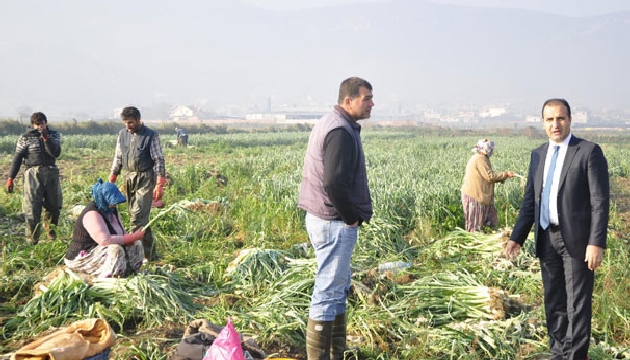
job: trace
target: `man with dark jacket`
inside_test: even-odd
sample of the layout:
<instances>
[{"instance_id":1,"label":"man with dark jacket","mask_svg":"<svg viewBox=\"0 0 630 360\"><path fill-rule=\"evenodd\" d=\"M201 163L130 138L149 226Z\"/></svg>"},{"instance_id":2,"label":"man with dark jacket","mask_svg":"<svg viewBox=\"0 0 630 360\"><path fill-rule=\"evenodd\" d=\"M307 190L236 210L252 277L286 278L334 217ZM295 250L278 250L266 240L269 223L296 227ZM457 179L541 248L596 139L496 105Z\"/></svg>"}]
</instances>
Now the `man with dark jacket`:
<instances>
[{"instance_id":1,"label":"man with dark jacket","mask_svg":"<svg viewBox=\"0 0 630 360\"><path fill-rule=\"evenodd\" d=\"M124 108L121 114L121 119L127 127L119 132L114 159L109 178L109 182L115 183L121 170L125 170L124 179L125 194L128 201L128 205L130 220L132 224L132 232L140 230L148 223L152 204L159 207L163 206L162 199L166 182L164 158L160 141L158 134L144 125L141 120L140 112L136 107L130 106ZM142 242L144 247L144 253L148 260L154 260L158 258L154 243L154 238L149 227L145 232Z\"/></svg>"},{"instance_id":2,"label":"man with dark jacket","mask_svg":"<svg viewBox=\"0 0 630 360\"><path fill-rule=\"evenodd\" d=\"M566 99L549 99L544 104L542 110L543 127L550 140L531 153L527 185L519 214L509 241L506 246L506 257L511 258L517 256L533 225L537 252L540 261L542 280L544 287L544 300L547 326L553 360L587 360L591 332L592 298L594 283L594 272L601 264L606 246L610 199L608 165L601 148L595 143L573 136L571 132L571 109Z\"/></svg>"},{"instance_id":3,"label":"man with dark jacket","mask_svg":"<svg viewBox=\"0 0 630 360\"><path fill-rule=\"evenodd\" d=\"M298 207L306 211L306 228L317 259L317 269L309 313L306 338L307 356L309 360L343 359L346 348L346 303L351 281L350 261L358 236L358 227L372 218L372 205L367 176L358 120L369 118L374 105L371 84L363 79L353 77L342 81L339 91L338 104L315 125L310 136L305 158Z\"/></svg>"},{"instance_id":4,"label":"man with dark jacket","mask_svg":"<svg viewBox=\"0 0 630 360\"><path fill-rule=\"evenodd\" d=\"M21 135L17 141L16 148L6 185L6 189L11 194L14 190L14 180L23 161L24 164L24 176L23 209L26 225L25 234L27 242L31 244L37 244L41 233L42 225L46 228L48 238L56 239L55 227L51 228L49 224L58 225L60 210L62 206L62 193L60 184L59 171L56 165L56 160L61 152L61 138L59 133L48 128L46 115L37 111L31 117L32 130ZM45 209L44 216L44 222L40 224L42 207Z\"/></svg>"}]
</instances>

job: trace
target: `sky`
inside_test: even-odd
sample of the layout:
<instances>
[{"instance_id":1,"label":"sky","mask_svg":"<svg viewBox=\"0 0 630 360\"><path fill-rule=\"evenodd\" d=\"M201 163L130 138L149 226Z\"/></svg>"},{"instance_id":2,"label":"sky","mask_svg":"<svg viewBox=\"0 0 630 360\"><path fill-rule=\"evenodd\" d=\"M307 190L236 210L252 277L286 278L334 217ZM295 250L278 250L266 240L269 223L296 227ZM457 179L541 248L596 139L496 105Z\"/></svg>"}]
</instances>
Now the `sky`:
<instances>
[{"instance_id":1,"label":"sky","mask_svg":"<svg viewBox=\"0 0 630 360\"><path fill-rule=\"evenodd\" d=\"M621 11L630 11L630 1L624 0L432 0L432 2L438 3L497 8L508 8L529 10L561 15L578 17L599 15Z\"/></svg>"},{"instance_id":2,"label":"sky","mask_svg":"<svg viewBox=\"0 0 630 360\"><path fill-rule=\"evenodd\" d=\"M116 108L124 106L193 105L225 114L243 110L261 112L272 102L275 108L301 106L328 107L335 101L338 84L344 78L354 75L365 77L375 85L376 111L391 109L415 110L418 103L436 103L450 99L462 102L480 101L502 103L518 101L519 91L530 94L540 89L529 79L547 68L557 69L570 77L566 85L556 81L544 88L573 96L580 101L592 98L626 99L630 97L624 85L628 57L621 43L627 39L628 17L583 23L567 17L589 17L630 10L630 0L243 0L133 0L86 1L82 0L22 0L1 2L0 11L0 118L15 118L18 114L41 110L54 119L112 117ZM570 52L553 57L558 64L542 63L537 59L547 54L537 54L546 29L553 27L554 35L545 48L558 47ZM501 8L530 10L535 13L508 14L516 19L541 23L503 24L500 20L505 14L494 11ZM507 29L525 43L531 31L533 41L521 50L512 48L510 40L500 36ZM469 13L488 20L488 24L509 28L487 28L467 17ZM452 18L458 18L457 23L447 23ZM557 14L551 18L539 14ZM554 26L541 22L552 20Z\"/></svg>"},{"instance_id":3,"label":"sky","mask_svg":"<svg viewBox=\"0 0 630 360\"><path fill-rule=\"evenodd\" d=\"M568 16L590 16L603 14L620 11L630 11L630 1L626 0L430 0L430 2L444 4L450 4L494 8L508 8L529 10ZM244 2L264 8L283 11L310 8L332 6L342 4L375 3L388 3L392 0L244 0Z\"/></svg>"}]
</instances>

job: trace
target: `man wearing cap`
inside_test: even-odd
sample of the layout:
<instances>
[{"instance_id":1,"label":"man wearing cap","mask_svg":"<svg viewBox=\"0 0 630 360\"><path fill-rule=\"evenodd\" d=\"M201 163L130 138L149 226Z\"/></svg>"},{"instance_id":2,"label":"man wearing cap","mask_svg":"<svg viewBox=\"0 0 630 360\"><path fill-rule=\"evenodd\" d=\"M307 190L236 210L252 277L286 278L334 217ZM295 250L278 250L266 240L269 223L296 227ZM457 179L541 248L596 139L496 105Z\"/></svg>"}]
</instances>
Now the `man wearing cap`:
<instances>
[{"instance_id":1,"label":"man wearing cap","mask_svg":"<svg viewBox=\"0 0 630 360\"><path fill-rule=\"evenodd\" d=\"M116 206L126 201L125 197L113 183L103 181L99 178L97 183L92 187L93 201L86 206L76 222L72 241L67 251L64 261L67 267L74 271L102 278L111 277L122 277L139 270L142 265L144 257L143 246L141 240L144 235L144 230L138 230L131 234L126 233Z\"/></svg>"},{"instance_id":2,"label":"man wearing cap","mask_svg":"<svg viewBox=\"0 0 630 360\"><path fill-rule=\"evenodd\" d=\"M23 209L26 224L25 235L27 242L31 244L38 244L42 225L46 228L48 238L56 239L55 227L51 228L50 224L57 226L62 205L62 193L60 184L59 171L56 165L56 160L61 154L61 137L59 132L48 129L45 113L37 112L32 114L30 119L33 129L21 135L18 140L6 185L7 192L12 193L14 189L14 180L23 161L25 169L24 174ZM40 223L41 219L42 207L44 208L44 222Z\"/></svg>"},{"instance_id":3,"label":"man wearing cap","mask_svg":"<svg viewBox=\"0 0 630 360\"><path fill-rule=\"evenodd\" d=\"M128 201L129 213L133 231L137 231L148 224L152 204L157 207L163 207L162 198L166 182L164 158L159 136L156 132L142 124L140 112L136 107L130 106L124 108L121 114L121 119L127 127L119 132L114 159L109 178L110 182L115 183L121 170L125 170L123 183ZM147 228L142 240L145 256L150 260L157 260L158 256L154 244L154 239L151 229Z\"/></svg>"}]
</instances>

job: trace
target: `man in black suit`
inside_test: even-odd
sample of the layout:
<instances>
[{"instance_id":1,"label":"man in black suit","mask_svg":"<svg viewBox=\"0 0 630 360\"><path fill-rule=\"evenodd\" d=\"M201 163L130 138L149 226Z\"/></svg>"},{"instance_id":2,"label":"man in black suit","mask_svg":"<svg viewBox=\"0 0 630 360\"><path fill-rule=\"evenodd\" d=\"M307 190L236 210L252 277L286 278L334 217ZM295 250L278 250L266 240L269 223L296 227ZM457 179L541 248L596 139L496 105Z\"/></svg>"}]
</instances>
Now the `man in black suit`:
<instances>
[{"instance_id":1,"label":"man in black suit","mask_svg":"<svg viewBox=\"0 0 630 360\"><path fill-rule=\"evenodd\" d=\"M532 152L526 189L518 218L506 248L506 257L511 259L517 256L533 225L535 230L536 253L540 260L544 292L544 302L552 359L587 359L591 329L592 299L595 269L601 265L606 241L609 216L609 179L607 162L600 147L594 143L571 135L571 111L568 102L563 99L549 99L544 104L542 110L543 127L550 141Z\"/></svg>"}]
</instances>

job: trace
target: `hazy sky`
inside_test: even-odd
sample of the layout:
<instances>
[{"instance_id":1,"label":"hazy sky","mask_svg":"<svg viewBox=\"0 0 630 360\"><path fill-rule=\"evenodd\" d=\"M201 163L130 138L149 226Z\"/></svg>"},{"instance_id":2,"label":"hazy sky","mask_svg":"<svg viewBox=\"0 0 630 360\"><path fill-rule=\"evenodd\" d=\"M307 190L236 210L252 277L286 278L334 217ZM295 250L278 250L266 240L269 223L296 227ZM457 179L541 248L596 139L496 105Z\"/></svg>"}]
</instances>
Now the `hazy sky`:
<instances>
[{"instance_id":1,"label":"hazy sky","mask_svg":"<svg viewBox=\"0 0 630 360\"><path fill-rule=\"evenodd\" d=\"M630 11L630 1L626 0L429 0L429 2L437 3L496 8L509 8L530 10L569 16L586 16L597 15L620 11ZM291 10L318 7L322 7L341 4L356 3L388 3L392 0L242 0L247 3L269 9L278 10Z\"/></svg>"},{"instance_id":2,"label":"hazy sky","mask_svg":"<svg viewBox=\"0 0 630 360\"><path fill-rule=\"evenodd\" d=\"M265 109L269 100L275 107L301 105L328 106L335 101L338 82L349 76L363 76L375 84L376 111L386 104L395 109L400 102L409 110L417 103L453 100L460 102L487 101L507 102L520 100L513 95L539 91L536 84L522 79L538 74L541 66L566 70L573 82L560 86L558 80L545 86L546 90L570 96L572 91L583 90L580 99L615 97L614 101L630 97L622 81L627 78L627 57L618 43L626 40L627 18L603 24L595 22L587 28L565 17L590 16L630 10L629 0L320 0L119 0L97 1L73 0L22 0L1 2L0 11L0 117L15 117L19 112L42 111L54 118L78 118L112 116L115 108L127 105L152 106L159 103L195 105L228 113L230 109L246 106L253 111ZM528 32L547 28L549 24L501 24L503 13L474 11L460 5L522 9L564 16L554 19L554 44L569 44L569 52L542 64L535 60L545 54L535 54L545 35L539 32L527 49L511 49L510 39L498 37L505 29L484 27L465 15L483 16L493 26L506 26L517 31L508 36L527 36ZM570 42L582 38L599 53L595 56L580 44ZM522 20L550 21L536 13L523 15ZM570 59L576 56L586 60L593 71ZM476 38L467 39L467 27L474 27ZM527 61L529 68L521 67L520 61ZM449 23L456 16L457 24Z\"/></svg>"},{"instance_id":3,"label":"hazy sky","mask_svg":"<svg viewBox=\"0 0 630 360\"><path fill-rule=\"evenodd\" d=\"M569 16L587 16L598 15L620 11L630 11L630 1L624 0L430 0L436 3L445 3L470 6L509 8L530 10L562 15Z\"/></svg>"}]
</instances>

